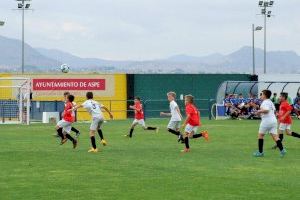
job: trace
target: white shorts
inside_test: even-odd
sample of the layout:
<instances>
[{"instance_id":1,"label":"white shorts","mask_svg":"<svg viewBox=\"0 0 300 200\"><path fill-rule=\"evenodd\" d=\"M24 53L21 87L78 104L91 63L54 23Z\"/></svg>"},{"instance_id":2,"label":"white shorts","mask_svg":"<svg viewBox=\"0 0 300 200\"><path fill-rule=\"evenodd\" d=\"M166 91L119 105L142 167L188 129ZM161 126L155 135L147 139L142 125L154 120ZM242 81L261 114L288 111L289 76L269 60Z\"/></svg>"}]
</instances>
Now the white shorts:
<instances>
[{"instance_id":1,"label":"white shorts","mask_svg":"<svg viewBox=\"0 0 300 200\"><path fill-rule=\"evenodd\" d=\"M199 126L193 126L189 124L187 124L185 128L185 133L189 133L189 134L193 133L193 134L197 132Z\"/></svg>"},{"instance_id":2,"label":"white shorts","mask_svg":"<svg viewBox=\"0 0 300 200\"><path fill-rule=\"evenodd\" d=\"M144 119L139 119L141 120L135 119L134 120L132 124L138 124L142 126L142 127L146 127Z\"/></svg>"},{"instance_id":3,"label":"white shorts","mask_svg":"<svg viewBox=\"0 0 300 200\"><path fill-rule=\"evenodd\" d=\"M70 134L69 133L71 132L72 124L71 122L66 121L63 119L61 120L57 123L57 125L58 127L63 128L63 132Z\"/></svg>"},{"instance_id":4,"label":"white shorts","mask_svg":"<svg viewBox=\"0 0 300 200\"><path fill-rule=\"evenodd\" d=\"M179 129L180 129L180 125L181 121L169 121L167 128L170 129L175 130L175 131Z\"/></svg>"},{"instance_id":5,"label":"white shorts","mask_svg":"<svg viewBox=\"0 0 300 200\"><path fill-rule=\"evenodd\" d=\"M276 135L277 133L277 123L273 123L275 124L261 124L259 128L259 133L262 134L271 134Z\"/></svg>"},{"instance_id":6,"label":"white shorts","mask_svg":"<svg viewBox=\"0 0 300 200\"><path fill-rule=\"evenodd\" d=\"M291 124L281 123L280 122L279 129L279 130L283 131L287 130L291 130Z\"/></svg>"},{"instance_id":7,"label":"white shorts","mask_svg":"<svg viewBox=\"0 0 300 200\"><path fill-rule=\"evenodd\" d=\"M102 118L93 118L93 120L90 126L90 130L95 131L99 129L100 129L101 126L104 121L104 119Z\"/></svg>"}]
</instances>

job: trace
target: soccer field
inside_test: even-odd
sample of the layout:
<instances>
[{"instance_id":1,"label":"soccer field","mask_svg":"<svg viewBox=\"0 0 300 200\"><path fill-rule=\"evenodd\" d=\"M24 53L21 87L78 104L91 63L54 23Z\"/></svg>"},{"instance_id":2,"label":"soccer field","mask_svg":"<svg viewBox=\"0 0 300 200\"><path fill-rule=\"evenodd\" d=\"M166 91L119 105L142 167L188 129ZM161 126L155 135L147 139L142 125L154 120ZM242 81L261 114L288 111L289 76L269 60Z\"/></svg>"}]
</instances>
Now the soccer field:
<instances>
[{"instance_id":1,"label":"soccer field","mask_svg":"<svg viewBox=\"0 0 300 200\"><path fill-rule=\"evenodd\" d=\"M285 137L285 144L288 151L286 157L280 158L278 150L270 150L273 143L268 136L265 141L265 158L255 158L251 155L257 148L257 132L259 121L213 121L203 120L203 129L207 129L210 134L210 142L205 142L202 138L191 141L191 152L187 154L182 154L183 145L178 143L176 137L165 130L167 119L150 119L146 121L150 125L159 125L161 130L158 134L142 130L139 126L131 140L122 136L127 133L131 121L112 121L104 124L104 134L108 143L107 147L102 147L98 140L97 144L101 151L95 154L86 153L90 146L90 141L88 135L89 124L82 123L73 125L81 130L78 148L73 150L70 142L60 147L58 139L51 135L55 132L53 125L34 124L30 126L17 125L0 125L0 200L33 199L79 199L128 199L132 200L199 199L265 199L299 199L300 154L300 140L292 137ZM300 121L295 121L294 130L300 132Z\"/></svg>"}]
</instances>

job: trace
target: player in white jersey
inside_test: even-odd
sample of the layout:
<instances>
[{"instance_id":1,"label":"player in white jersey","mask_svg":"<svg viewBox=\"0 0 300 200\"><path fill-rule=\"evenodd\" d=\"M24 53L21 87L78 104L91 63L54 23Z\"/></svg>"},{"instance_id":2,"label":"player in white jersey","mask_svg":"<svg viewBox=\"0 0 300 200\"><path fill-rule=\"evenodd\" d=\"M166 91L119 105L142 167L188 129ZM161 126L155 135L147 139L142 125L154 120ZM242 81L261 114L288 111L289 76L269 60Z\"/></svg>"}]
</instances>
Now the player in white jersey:
<instances>
[{"instance_id":1,"label":"player in white jersey","mask_svg":"<svg viewBox=\"0 0 300 200\"><path fill-rule=\"evenodd\" d=\"M170 113L161 112L160 115L162 116L166 116L171 117L167 127L167 130L171 133L177 136L178 136L178 143L179 141L183 142L183 138L181 133L180 132L180 125L182 118L182 116L178 105L175 100L176 100L176 93L174 92L168 92L167 95L168 100L170 103Z\"/></svg>"},{"instance_id":2,"label":"player in white jersey","mask_svg":"<svg viewBox=\"0 0 300 200\"><path fill-rule=\"evenodd\" d=\"M86 109L90 114L92 117L92 122L90 126L90 136L92 147L88 152L92 152L94 153L98 152L98 150L96 146L95 135L96 131L97 131L101 139L100 142L104 147L107 143L104 139L103 133L101 129L101 126L104 121L104 117L102 112L101 109L103 109L107 112L109 113L111 119L113 119L113 115L111 113L104 105L100 104L96 101L93 100L93 93L91 92L87 92L86 97L87 99L83 104L75 106L73 109L73 111L77 110L77 109L82 107Z\"/></svg>"},{"instance_id":3,"label":"player in white jersey","mask_svg":"<svg viewBox=\"0 0 300 200\"><path fill-rule=\"evenodd\" d=\"M261 98L263 101L261 105L259 110L257 112L261 117L261 123L259 128L258 139L258 151L254 153L255 158L256 157L263 157L264 155L263 149L264 139L265 134L270 134L277 145L280 151L281 156L283 156L286 154L286 150L284 149L281 141L277 133L277 119L275 114L276 110L274 105L270 98L272 94L273 93L269 90L263 90L261 93Z\"/></svg>"}]
</instances>

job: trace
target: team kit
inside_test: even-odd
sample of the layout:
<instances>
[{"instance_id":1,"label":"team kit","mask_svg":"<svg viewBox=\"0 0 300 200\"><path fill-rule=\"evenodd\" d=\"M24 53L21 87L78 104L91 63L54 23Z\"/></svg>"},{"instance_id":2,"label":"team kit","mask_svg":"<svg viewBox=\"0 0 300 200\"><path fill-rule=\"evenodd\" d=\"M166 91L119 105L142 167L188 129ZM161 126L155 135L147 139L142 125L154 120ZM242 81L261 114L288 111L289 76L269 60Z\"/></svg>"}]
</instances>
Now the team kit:
<instances>
[{"instance_id":1,"label":"team kit","mask_svg":"<svg viewBox=\"0 0 300 200\"><path fill-rule=\"evenodd\" d=\"M105 120L103 114L103 110L107 112L112 120L113 116L109 109L95 100L92 92L86 92L86 101L80 105L76 105L74 96L68 92L64 92L65 105L61 120L56 124L56 136L61 138L61 145L65 144L68 140L72 142L74 150L77 147L80 131L73 126L75 119L75 112L80 108L85 108L87 112L91 115L92 120L90 127L90 134L91 148L87 151L90 153L97 153L96 134L98 134L100 138L100 142L103 146L107 145L103 132L101 128ZM274 149L278 148L280 152L280 156L283 157L287 152L283 145L284 132L289 136L300 138L300 134L297 133L291 130L292 122L291 114L292 108L287 101L288 93L281 93L280 98L280 107L278 112L277 112L273 103L270 99L272 92L269 90L263 90L260 95L262 103L256 114L261 116L261 121L258 133L258 149L252 156L259 157L264 157L264 136L269 133L275 143ZM167 92L167 99L170 104L169 108L171 112L161 112L159 116L171 118L167 126L167 131L176 136L178 142L183 144L184 148L181 152L186 153L190 152L190 145L189 140L203 137L205 141L209 141L209 133L205 130L197 132L201 125L201 120L200 113L194 102L194 97L191 95L186 95L184 98L186 116L184 120L179 107L176 101L176 92ZM124 137L132 138L136 126L139 125L146 131L159 133L159 127L147 126L144 119L143 106L140 97L134 97L134 104L128 107L135 112L135 117L128 132ZM75 132L75 137L71 137L71 132Z\"/></svg>"}]
</instances>

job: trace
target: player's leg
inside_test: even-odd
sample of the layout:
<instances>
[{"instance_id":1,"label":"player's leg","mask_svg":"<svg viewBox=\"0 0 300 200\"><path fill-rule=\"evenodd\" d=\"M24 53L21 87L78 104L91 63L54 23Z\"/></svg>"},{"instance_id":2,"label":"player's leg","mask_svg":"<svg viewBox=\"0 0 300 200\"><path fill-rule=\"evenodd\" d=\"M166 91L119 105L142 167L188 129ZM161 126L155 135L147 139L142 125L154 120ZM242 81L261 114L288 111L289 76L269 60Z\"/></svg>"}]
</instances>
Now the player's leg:
<instances>
[{"instance_id":1,"label":"player's leg","mask_svg":"<svg viewBox=\"0 0 300 200\"><path fill-rule=\"evenodd\" d=\"M258 151L254 153L254 156L257 157L263 157L264 155L263 147L264 145L264 134L266 133L260 130L258 136Z\"/></svg>"},{"instance_id":2,"label":"player's leg","mask_svg":"<svg viewBox=\"0 0 300 200\"><path fill-rule=\"evenodd\" d=\"M282 142L283 142L284 136L284 131L286 131L288 127L287 126L289 125L281 123L280 123L279 127L278 136L281 141Z\"/></svg>"},{"instance_id":3,"label":"player's leg","mask_svg":"<svg viewBox=\"0 0 300 200\"><path fill-rule=\"evenodd\" d=\"M194 134L193 129L194 127L188 124L187 124L185 128L184 140L185 148L182 152L188 152L190 151L189 138L193 137L193 132Z\"/></svg>"},{"instance_id":4,"label":"player's leg","mask_svg":"<svg viewBox=\"0 0 300 200\"><path fill-rule=\"evenodd\" d=\"M106 140L104 138L103 132L101 128L102 125L104 120L102 119L100 119L100 121L98 123L97 131L100 138L100 143L104 146L108 145L107 144Z\"/></svg>"},{"instance_id":5,"label":"player's leg","mask_svg":"<svg viewBox=\"0 0 300 200\"><path fill-rule=\"evenodd\" d=\"M203 137L207 140L208 140L208 132L206 131L201 131L201 132L197 134L193 134L192 138L194 139L198 138ZM199 126L197 126L193 128L193 132L196 133L197 133L198 127Z\"/></svg>"},{"instance_id":6,"label":"player's leg","mask_svg":"<svg viewBox=\"0 0 300 200\"><path fill-rule=\"evenodd\" d=\"M131 138L133 134L135 126L138 124L138 120L135 119L132 124L130 128L129 134L125 135Z\"/></svg>"},{"instance_id":7,"label":"player's leg","mask_svg":"<svg viewBox=\"0 0 300 200\"><path fill-rule=\"evenodd\" d=\"M291 133L291 136L298 138L300 138L300 134L293 131L291 131L290 135Z\"/></svg>"},{"instance_id":8,"label":"player's leg","mask_svg":"<svg viewBox=\"0 0 300 200\"><path fill-rule=\"evenodd\" d=\"M66 138L70 140L73 144L73 145L74 150L77 146L77 140L73 138L70 134L72 125L72 123L68 122L65 123L67 124L63 127L63 131L65 134Z\"/></svg>"},{"instance_id":9,"label":"player's leg","mask_svg":"<svg viewBox=\"0 0 300 200\"><path fill-rule=\"evenodd\" d=\"M275 132L270 132L271 135L273 139L276 143L278 148L279 148L281 156L284 156L286 154L286 150L285 150L281 141L277 133Z\"/></svg>"},{"instance_id":10,"label":"player's leg","mask_svg":"<svg viewBox=\"0 0 300 200\"><path fill-rule=\"evenodd\" d=\"M140 119L142 120L139 120L139 124L143 127L144 130L158 130L158 127L156 127L146 126L144 119Z\"/></svg>"},{"instance_id":11,"label":"player's leg","mask_svg":"<svg viewBox=\"0 0 300 200\"><path fill-rule=\"evenodd\" d=\"M180 142L180 140L183 144L184 142L184 140L182 134L180 132L180 121L169 121L169 123L167 127L168 132L169 132L177 136L178 138L178 142Z\"/></svg>"},{"instance_id":12,"label":"player's leg","mask_svg":"<svg viewBox=\"0 0 300 200\"><path fill-rule=\"evenodd\" d=\"M96 145L95 132L97 131L93 130L90 130L90 138L92 147L91 148L88 152L92 152L93 153L98 152L98 150Z\"/></svg>"},{"instance_id":13,"label":"player's leg","mask_svg":"<svg viewBox=\"0 0 300 200\"><path fill-rule=\"evenodd\" d=\"M57 134L58 137L61 137L61 139L64 139L63 131L62 130L62 126L63 120L59 120L61 121L58 121L55 127Z\"/></svg>"},{"instance_id":14,"label":"player's leg","mask_svg":"<svg viewBox=\"0 0 300 200\"><path fill-rule=\"evenodd\" d=\"M281 141L282 142L283 142L284 136L284 131L288 130L286 129L286 125L282 123L280 123L278 130L278 135L280 136L278 136ZM271 148L273 149L277 149L278 146L277 145L275 141L275 145Z\"/></svg>"},{"instance_id":15,"label":"player's leg","mask_svg":"<svg viewBox=\"0 0 300 200\"><path fill-rule=\"evenodd\" d=\"M75 137L78 138L80 134L80 131L74 127L72 125L71 130L73 132L75 132Z\"/></svg>"}]
</instances>

